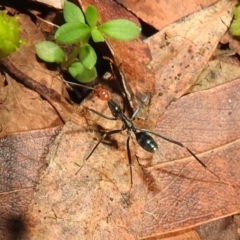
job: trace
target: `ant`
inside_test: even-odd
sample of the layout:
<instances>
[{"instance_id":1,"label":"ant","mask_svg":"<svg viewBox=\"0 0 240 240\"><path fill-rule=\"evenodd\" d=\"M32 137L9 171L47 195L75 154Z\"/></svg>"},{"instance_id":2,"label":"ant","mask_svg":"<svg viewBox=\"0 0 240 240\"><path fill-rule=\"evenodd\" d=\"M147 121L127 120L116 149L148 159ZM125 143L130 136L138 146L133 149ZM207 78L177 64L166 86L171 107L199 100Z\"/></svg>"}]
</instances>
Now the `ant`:
<instances>
[{"instance_id":1,"label":"ant","mask_svg":"<svg viewBox=\"0 0 240 240\"><path fill-rule=\"evenodd\" d=\"M222 180L216 174L209 169L207 167L191 150L180 142L174 140L159 134L148 129L139 129L135 126L133 122L136 116L145 103L148 99L148 96L143 100L139 107L135 110L130 118L126 116L124 112L118 104L113 100L112 101L111 95L108 90L99 85L94 88L90 87L87 88L93 89L96 95L102 100L107 101L108 105L113 117L109 117L93 109L88 108L88 110L106 119L113 120L122 120L122 129L113 130L105 133L103 135L95 146L89 154L85 160L85 161L89 159L94 152L98 146L108 135L112 135L126 130L128 135L126 143L127 147L127 152L130 170L131 186L133 182L132 177L132 159L130 149L130 144L131 132L135 135L137 142L145 151L152 153L156 152L158 148L158 145L154 139L150 134L154 135L174 144L186 149L194 158L196 160L207 170L219 179ZM81 166L80 168L76 173L77 174L81 170ZM125 109L124 105L122 109ZM83 87L84 85L79 84Z\"/></svg>"}]
</instances>

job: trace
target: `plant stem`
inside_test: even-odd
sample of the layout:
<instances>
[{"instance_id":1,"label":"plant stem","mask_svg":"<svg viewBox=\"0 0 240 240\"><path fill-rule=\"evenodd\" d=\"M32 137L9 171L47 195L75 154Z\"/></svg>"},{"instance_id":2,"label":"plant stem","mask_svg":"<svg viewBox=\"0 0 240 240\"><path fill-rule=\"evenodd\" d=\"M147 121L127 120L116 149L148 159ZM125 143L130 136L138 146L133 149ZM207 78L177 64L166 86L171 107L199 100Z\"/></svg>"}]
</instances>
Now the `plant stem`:
<instances>
[{"instance_id":1,"label":"plant stem","mask_svg":"<svg viewBox=\"0 0 240 240\"><path fill-rule=\"evenodd\" d=\"M79 53L79 49L81 44L79 44L73 51L69 56L67 60L63 63L62 62L61 67L62 69L66 68L67 69L73 62Z\"/></svg>"}]
</instances>

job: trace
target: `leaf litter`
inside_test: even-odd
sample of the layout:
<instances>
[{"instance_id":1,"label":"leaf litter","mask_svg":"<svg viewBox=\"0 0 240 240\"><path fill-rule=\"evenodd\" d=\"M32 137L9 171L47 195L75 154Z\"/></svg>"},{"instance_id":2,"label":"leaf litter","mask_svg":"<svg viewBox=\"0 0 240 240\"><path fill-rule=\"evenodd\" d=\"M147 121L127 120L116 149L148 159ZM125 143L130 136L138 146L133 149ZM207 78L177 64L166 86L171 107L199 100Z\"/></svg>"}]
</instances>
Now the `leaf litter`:
<instances>
[{"instance_id":1,"label":"leaf litter","mask_svg":"<svg viewBox=\"0 0 240 240\"><path fill-rule=\"evenodd\" d=\"M94 116L86 116L82 119L77 117L78 124L68 123L57 140L58 146L49 154L50 166L42 177L34 199L34 204L26 215L31 227L24 237L28 239L38 239L43 236L48 238L69 237L76 240L80 236L84 239L90 238L101 239L106 238L115 239L116 235L123 239L135 239L140 237L153 236L195 226L207 221L231 214L238 211L238 192L236 175L237 169L235 165L226 164L226 159L232 162L237 153L238 134L236 130L232 132L234 137L229 139L229 128L239 121L235 105L239 101L236 89L238 80L221 88L210 90L191 99L191 95L184 97L169 106L168 110L160 117L163 111L157 107L161 104L161 100L153 97L151 102L158 111L149 115L155 120L149 124L152 129L156 126L156 131L182 142L199 155L200 159L207 163L208 167L215 170L224 182L221 182L199 165L185 153L173 146L164 157L170 143L164 143L158 138L160 150L152 159L147 156L151 163L152 167L139 166L137 162L133 162L133 187L129 192L129 172L125 145L126 135L120 134L112 137L114 145L101 144L92 157L85 164L78 176L74 176L78 168L75 163L83 164L84 157L95 144L90 142L96 137L96 132L90 130L86 120ZM181 92L170 96L163 108L167 106L175 99L183 95L192 83L188 83ZM93 105L101 109L107 108L93 97L85 106ZM145 156L131 143L133 154L136 150L140 163L144 165ZM229 89L228 95L220 94L213 105L212 98L205 99L208 94L215 97L216 92L224 92ZM210 130L214 124L205 129L214 118L218 124L214 136ZM210 119L208 113L211 105L218 106ZM179 161L158 164L161 158L175 160ZM206 63L208 57L197 66L200 72L203 68L201 64ZM190 119L193 124L197 122L201 124L192 127L186 119ZM200 114L193 111L200 109L206 112ZM185 113L184 121L177 120ZM96 121L101 125L104 120L100 118ZM188 108L189 102L193 103L192 110ZM174 66L178 66L181 62L174 62ZM186 48L194 57L192 50ZM84 106L81 106L79 112L83 111ZM68 134L72 130L77 134ZM198 52L203 49L193 50L193 52ZM172 66L170 61L168 72ZM196 99L200 99L197 106ZM220 125L224 125L223 132ZM171 129L178 130L171 133ZM230 183L227 188L225 182ZM231 105L222 105L227 102ZM211 56L210 52L205 56ZM196 135L202 137L196 139ZM218 141L212 141L216 137ZM220 3L226 4L225 0ZM229 97L234 94L235 98ZM224 193L228 196L226 200ZM167 125L166 134L164 132ZM171 157L172 152L175 156ZM230 119L234 114L234 118Z\"/></svg>"}]
</instances>

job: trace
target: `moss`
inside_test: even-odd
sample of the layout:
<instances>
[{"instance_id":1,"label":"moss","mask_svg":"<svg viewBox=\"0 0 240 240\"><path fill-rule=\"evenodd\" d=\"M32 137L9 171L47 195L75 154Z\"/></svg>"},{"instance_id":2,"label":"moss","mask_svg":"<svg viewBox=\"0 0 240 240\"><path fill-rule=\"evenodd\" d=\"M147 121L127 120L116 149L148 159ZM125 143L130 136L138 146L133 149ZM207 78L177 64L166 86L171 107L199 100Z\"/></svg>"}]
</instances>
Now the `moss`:
<instances>
[{"instance_id":1,"label":"moss","mask_svg":"<svg viewBox=\"0 0 240 240\"><path fill-rule=\"evenodd\" d=\"M0 12L0 59L7 56L8 55L15 51L21 46L22 42L19 37L20 25L19 27L18 21L18 17L10 17L8 16L6 11L2 11L4 12Z\"/></svg>"}]
</instances>

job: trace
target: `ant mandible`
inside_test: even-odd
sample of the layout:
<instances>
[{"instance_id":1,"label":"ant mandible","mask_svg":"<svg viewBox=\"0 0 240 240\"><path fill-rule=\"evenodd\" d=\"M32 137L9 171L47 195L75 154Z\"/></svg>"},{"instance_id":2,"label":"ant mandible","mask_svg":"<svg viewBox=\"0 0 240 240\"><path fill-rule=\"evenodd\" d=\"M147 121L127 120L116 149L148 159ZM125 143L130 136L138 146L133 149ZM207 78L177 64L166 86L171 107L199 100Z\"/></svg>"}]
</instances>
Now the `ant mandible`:
<instances>
[{"instance_id":1,"label":"ant mandible","mask_svg":"<svg viewBox=\"0 0 240 240\"><path fill-rule=\"evenodd\" d=\"M111 95L108 90L99 85L94 88L90 87L87 88L93 89L95 93L101 100L106 101L111 112L114 117L109 117L91 108L86 108L90 111L106 119L113 120L121 120L123 125L122 124L122 129L113 130L103 134L103 135L95 146L89 154L85 160L85 161L89 159L98 146L108 135L112 135L126 130L128 135L126 143L127 143L127 150L130 172L131 186L133 182L132 177L132 159L130 149L130 143L131 133L133 132L136 138L138 144L145 150L152 153L156 152L158 148L158 145L154 139L150 134L154 135L174 144L186 149L194 158L196 160L207 170L214 175L219 179L219 177L206 166L191 150L180 142L174 140L154 132L148 129L139 129L134 125L133 121L136 116L145 103L148 99L148 97L145 98L137 109L135 110L130 118L125 115L124 112L116 102L112 100ZM81 168L76 172L77 175ZM84 85L79 84L83 87Z\"/></svg>"}]
</instances>

